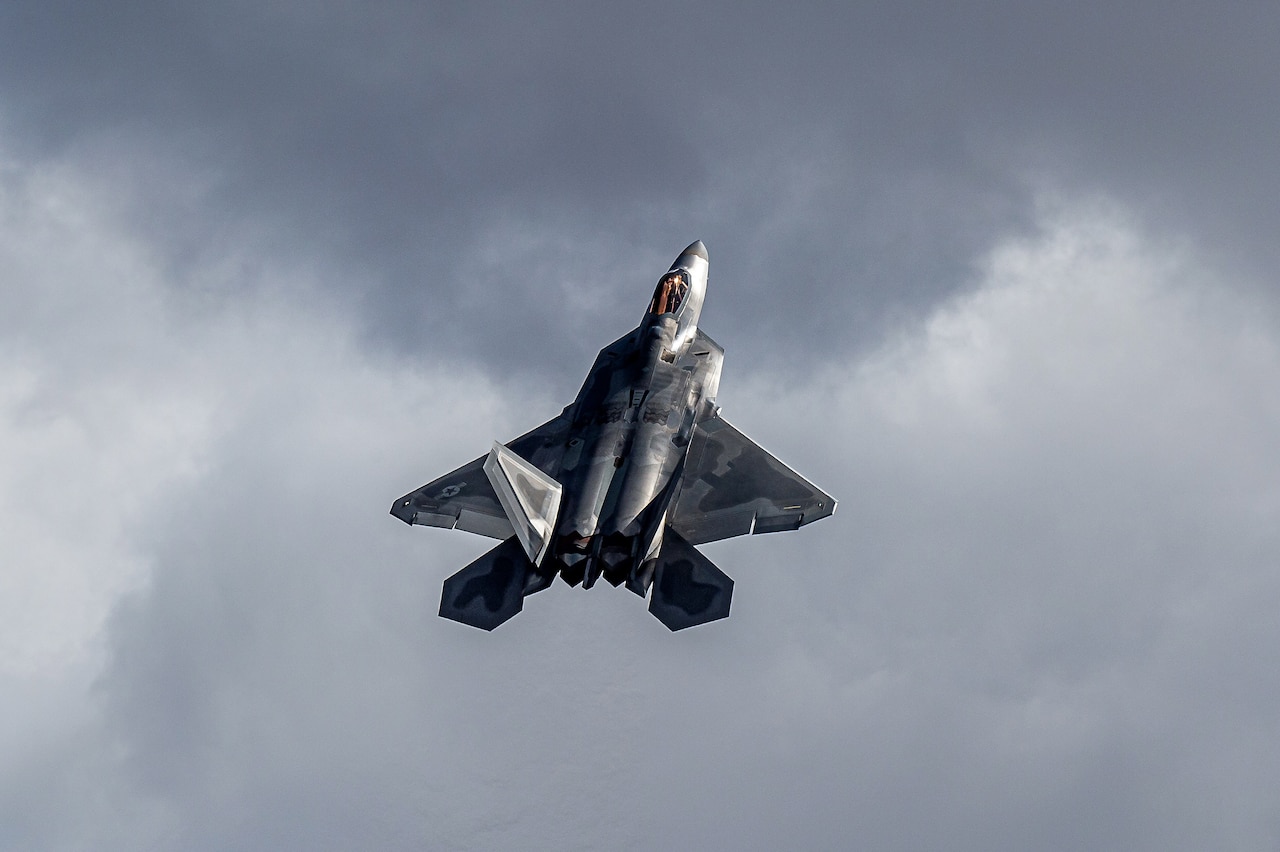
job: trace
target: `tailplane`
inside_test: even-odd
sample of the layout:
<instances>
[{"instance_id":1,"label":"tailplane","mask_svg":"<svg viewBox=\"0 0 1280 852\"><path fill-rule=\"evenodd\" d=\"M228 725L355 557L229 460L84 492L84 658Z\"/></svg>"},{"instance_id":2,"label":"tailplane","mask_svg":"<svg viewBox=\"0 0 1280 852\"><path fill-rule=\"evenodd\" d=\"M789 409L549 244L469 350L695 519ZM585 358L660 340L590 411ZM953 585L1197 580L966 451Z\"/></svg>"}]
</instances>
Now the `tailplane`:
<instances>
[{"instance_id":1,"label":"tailplane","mask_svg":"<svg viewBox=\"0 0 1280 852\"><path fill-rule=\"evenodd\" d=\"M667 526L654 571L649 611L671 630L675 631L727 617L729 613L734 581L671 528Z\"/></svg>"},{"instance_id":2,"label":"tailplane","mask_svg":"<svg viewBox=\"0 0 1280 852\"><path fill-rule=\"evenodd\" d=\"M525 594L539 589L526 587L539 585L540 577L527 557L519 540L512 536L444 581L439 616L490 631L521 611Z\"/></svg>"}]
</instances>

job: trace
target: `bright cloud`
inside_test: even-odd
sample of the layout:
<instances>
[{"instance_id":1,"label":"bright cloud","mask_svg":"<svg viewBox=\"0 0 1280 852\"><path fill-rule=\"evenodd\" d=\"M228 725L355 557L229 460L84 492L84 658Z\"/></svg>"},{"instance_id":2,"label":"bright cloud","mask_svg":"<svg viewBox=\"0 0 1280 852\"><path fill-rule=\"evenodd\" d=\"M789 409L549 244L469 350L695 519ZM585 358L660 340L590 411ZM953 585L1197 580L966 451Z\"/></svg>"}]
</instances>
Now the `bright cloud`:
<instances>
[{"instance_id":1,"label":"bright cloud","mask_svg":"<svg viewBox=\"0 0 1280 852\"><path fill-rule=\"evenodd\" d=\"M121 232L73 174L46 173L4 184L4 361L0 369L0 557L4 558L0 667L16 709L6 719L1 844L16 848L507 848L845 847L850 837L871 848L1262 847L1275 839L1274 671L1280 467L1272 448L1280 417L1280 329L1185 247L1166 245L1106 203L1046 206L1038 236L1001 243L977 266L972 286L859 362L778 378L737 374L730 351L722 401L728 418L842 499L836 517L801 533L714 545L707 553L738 580L733 619L671 637L625 592L555 588L531 600L523 616L489 636L433 617L440 581L486 547L465 535L402 527L385 514L392 498L555 413L562 401L458 364L409 363L361 344L341 306L318 296L303 274L221 302L168 277L137 236Z\"/></svg>"}]
</instances>

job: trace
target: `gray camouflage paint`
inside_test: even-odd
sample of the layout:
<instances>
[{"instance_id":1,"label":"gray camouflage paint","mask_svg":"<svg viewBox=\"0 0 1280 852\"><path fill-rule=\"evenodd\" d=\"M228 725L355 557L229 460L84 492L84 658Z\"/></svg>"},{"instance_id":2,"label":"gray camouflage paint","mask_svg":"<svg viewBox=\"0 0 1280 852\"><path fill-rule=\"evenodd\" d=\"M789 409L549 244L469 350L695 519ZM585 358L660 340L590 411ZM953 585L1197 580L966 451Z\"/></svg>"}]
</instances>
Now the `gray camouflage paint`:
<instances>
[{"instance_id":1,"label":"gray camouflage paint","mask_svg":"<svg viewBox=\"0 0 1280 852\"><path fill-rule=\"evenodd\" d=\"M709 262L700 240L682 252L660 280L644 319L633 331L601 350L576 398L560 415L506 446L563 486L564 493L549 553L538 565L527 558L483 469L483 456L395 501L390 512L407 523L455 528L505 540L445 582L440 615L490 630L520 611L523 597L548 587L557 574L569 584L591 588L599 578L650 598L650 611L673 631L728 616L733 582L692 546L738 535L794 529L832 514L837 502L764 450L720 417L716 401L724 350L696 326L706 291Z\"/></svg>"}]
</instances>

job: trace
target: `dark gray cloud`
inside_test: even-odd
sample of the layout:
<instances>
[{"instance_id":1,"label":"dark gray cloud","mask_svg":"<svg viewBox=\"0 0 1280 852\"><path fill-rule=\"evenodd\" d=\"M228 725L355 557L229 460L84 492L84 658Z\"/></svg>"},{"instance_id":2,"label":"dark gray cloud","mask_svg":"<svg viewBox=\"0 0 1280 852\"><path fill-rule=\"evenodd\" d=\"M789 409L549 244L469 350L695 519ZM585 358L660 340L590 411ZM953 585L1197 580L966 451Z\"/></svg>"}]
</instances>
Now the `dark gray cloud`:
<instances>
[{"instance_id":1,"label":"dark gray cloud","mask_svg":"<svg viewBox=\"0 0 1280 852\"><path fill-rule=\"evenodd\" d=\"M147 584L95 594L114 614L92 637L106 658L47 654L37 675L14 652L68 628L56 620L8 641L1 661L21 709L6 732L0 845L10 848L669 848L682 846L972 849L1118 845L1149 849L1273 846L1276 758L1271 717L1279 685L1264 649L1275 647L1274 433L1280 333L1209 269L1105 210L1085 205L1043 215L1043 239L1009 243L976 264L972 295L949 301L865 358L835 360L801 380L739 370L726 379L723 400L733 420L844 499L836 517L801 534L730 541L707 549L738 581L733 618L712 628L669 635L625 592L557 587L530 600L525 614L489 635L433 617L441 579L485 547L473 537L401 526L384 513L390 496L476 453L475 434L510 435L558 407L551 391L426 364L407 370L384 352L364 350L340 299L313 288L299 303L256 288L216 310L192 317L170 293L163 264L119 243L129 237L64 188L67 199L3 248L70 249L39 287L67 305L104 290L91 365L64 353L86 327L70 321L21 342L39 386L61 391L52 448L69 448L114 410L84 395L105 381L130 381L121 399L160 423L137 442L190 443L141 453L131 442L138 411L102 433L103 446L132 460L126 468L87 469L94 494L136 482L133 500L97 502L92 524L61 538L102 555L62 555L69 590L117 561L146 563ZM7 541L5 553L31 587L47 581L36 550ZM23 426L6 372L5 442L33 440ZM51 518L65 501L57 492L24 495Z\"/></svg>"},{"instance_id":2,"label":"dark gray cloud","mask_svg":"<svg viewBox=\"0 0 1280 852\"><path fill-rule=\"evenodd\" d=\"M1272 849L1276 846L1275 627L1279 334L1265 295L1274 227L1270 48L1279 16L1260 7L1215 14L1186 3L1029 9L1013 5L701 6L604 11L565 4L116 6L8 3L0 13L0 558L0 765L0 848L958 848ZM440 580L486 547L465 535L403 527L385 514L390 499L558 411L598 347L633 325L653 278L695 236L711 245L713 278L704 324L729 350L721 398L730 419L841 498L840 513L800 534L727 542L707 550L739 583L729 621L672 637L628 594L554 587L493 635L434 618Z\"/></svg>"},{"instance_id":3,"label":"dark gray cloud","mask_svg":"<svg viewBox=\"0 0 1280 852\"><path fill-rule=\"evenodd\" d=\"M1223 13L1194 4L1077 4L1059 9L984 2L946 10L910 4L684 5L627 10L564 4L379 4L376 8L299 4L187 6L141 3L87 10L76 4L7 4L1 73L7 81L4 113L11 138L42 156L71 152L116 175L127 208L179 264L245 249L327 265L333 282L365 308L370 337L421 353L453 352L486 336L504 341L470 356L506 366L538 361L544 347L528 329L554 324L564 299L561 278L608 294L583 319L605 322L608 307L642 300L652 273L695 236L712 246L715 281L733 295L716 308L752 348L758 338L791 346L818 332L839 348L856 345L890 314L910 313L966 281L965 263L997 233L1029 225L1028 208L1036 180L1108 189L1194 233L1254 271L1272 266L1275 116L1264 107L1276 75L1270 56L1277 16L1259 7ZM590 358L589 347L551 343L554 363ZM809 311L782 311L800 297Z\"/></svg>"}]
</instances>

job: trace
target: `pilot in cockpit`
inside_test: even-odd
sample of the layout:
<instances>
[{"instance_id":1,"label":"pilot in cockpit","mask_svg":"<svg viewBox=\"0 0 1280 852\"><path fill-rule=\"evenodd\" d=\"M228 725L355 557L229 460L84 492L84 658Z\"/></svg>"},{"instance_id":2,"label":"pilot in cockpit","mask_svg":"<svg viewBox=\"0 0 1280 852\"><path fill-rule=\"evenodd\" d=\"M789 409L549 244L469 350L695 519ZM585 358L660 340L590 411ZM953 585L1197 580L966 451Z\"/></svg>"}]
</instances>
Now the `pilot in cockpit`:
<instances>
[{"instance_id":1,"label":"pilot in cockpit","mask_svg":"<svg viewBox=\"0 0 1280 852\"><path fill-rule=\"evenodd\" d=\"M658 315L676 312L689 292L689 283L686 274L682 271L673 271L663 276L659 282L649 309L649 313Z\"/></svg>"}]
</instances>

